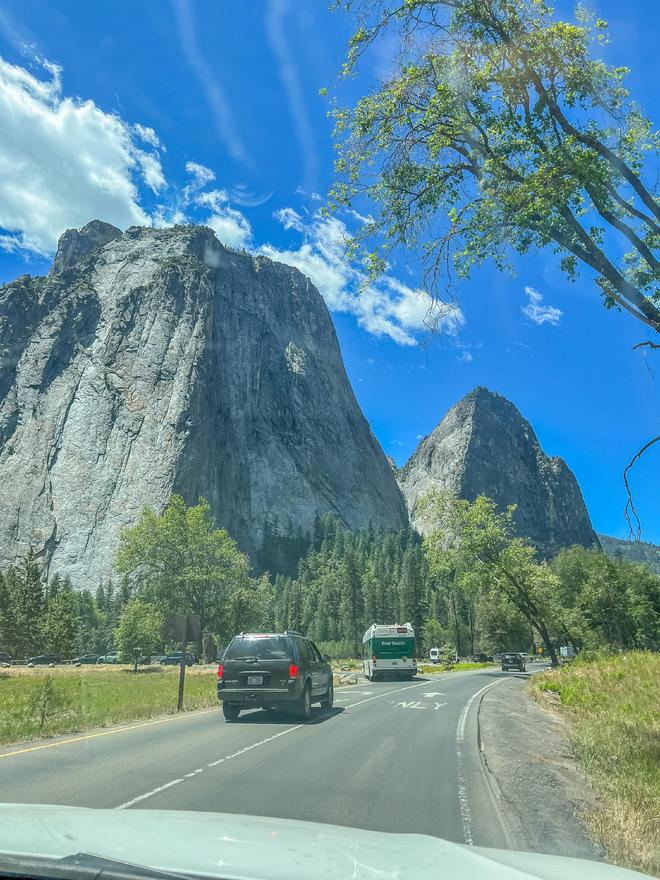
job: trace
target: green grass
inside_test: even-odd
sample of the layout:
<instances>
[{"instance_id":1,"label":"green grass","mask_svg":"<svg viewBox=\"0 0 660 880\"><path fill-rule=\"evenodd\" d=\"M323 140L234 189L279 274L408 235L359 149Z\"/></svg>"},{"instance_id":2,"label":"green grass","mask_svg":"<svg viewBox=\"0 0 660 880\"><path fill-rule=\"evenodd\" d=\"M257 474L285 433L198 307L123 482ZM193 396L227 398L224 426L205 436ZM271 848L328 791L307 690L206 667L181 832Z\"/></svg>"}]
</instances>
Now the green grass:
<instances>
[{"instance_id":1,"label":"green grass","mask_svg":"<svg viewBox=\"0 0 660 880\"><path fill-rule=\"evenodd\" d=\"M178 688L178 668L149 667L135 674L126 668L102 669L68 668L11 670L0 674L0 743L11 743L90 729L95 727L143 719L176 711ZM186 671L184 707L187 711L217 705L214 671L202 668Z\"/></svg>"},{"instance_id":2,"label":"green grass","mask_svg":"<svg viewBox=\"0 0 660 880\"><path fill-rule=\"evenodd\" d=\"M592 833L604 846L611 862L652 874L660 874L660 654L632 652L590 662L578 662L537 675L531 685L532 692L540 701L552 699L566 717L573 749L599 798L594 812L585 817Z\"/></svg>"},{"instance_id":3,"label":"green grass","mask_svg":"<svg viewBox=\"0 0 660 880\"><path fill-rule=\"evenodd\" d=\"M418 664L418 671L423 674L438 672L465 671L475 669L491 668L500 664L493 663L463 662L455 665L450 669L446 669L440 664L435 664L431 663L427 664Z\"/></svg>"}]
</instances>

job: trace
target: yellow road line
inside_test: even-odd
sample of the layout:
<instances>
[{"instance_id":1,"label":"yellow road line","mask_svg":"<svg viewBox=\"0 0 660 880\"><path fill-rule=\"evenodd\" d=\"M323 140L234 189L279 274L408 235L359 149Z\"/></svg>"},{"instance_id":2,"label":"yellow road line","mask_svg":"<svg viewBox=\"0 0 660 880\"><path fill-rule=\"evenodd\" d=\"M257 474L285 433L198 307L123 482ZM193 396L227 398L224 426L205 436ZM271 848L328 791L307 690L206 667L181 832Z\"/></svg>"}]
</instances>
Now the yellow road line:
<instances>
[{"instance_id":1,"label":"yellow road line","mask_svg":"<svg viewBox=\"0 0 660 880\"><path fill-rule=\"evenodd\" d=\"M219 711L215 708L211 709L201 710L164 718L139 723L123 727L119 727L96 733L73 737L55 742L32 746L0 754L0 759L7 758L14 756L45 749L49 749L69 744L125 732L149 726L180 720Z\"/></svg>"}]
</instances>

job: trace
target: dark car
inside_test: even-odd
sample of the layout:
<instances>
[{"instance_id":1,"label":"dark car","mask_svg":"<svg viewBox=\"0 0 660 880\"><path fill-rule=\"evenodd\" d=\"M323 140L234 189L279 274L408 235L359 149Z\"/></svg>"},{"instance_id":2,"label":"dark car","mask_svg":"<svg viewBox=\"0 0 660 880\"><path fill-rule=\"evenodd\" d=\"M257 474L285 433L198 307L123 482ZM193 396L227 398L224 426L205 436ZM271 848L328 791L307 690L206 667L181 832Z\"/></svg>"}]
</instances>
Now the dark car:
<instances>
[{"instance_id":1,"label":"dark car","mask_svg":"<svg viewBox=\"0 0 660 880\"><path fill-rule=\"evenodd\" d=\"M162 657L160 660L161 665L179 665L181 661L182 653L181 651L175 651ZM197 660L196 655L186 652L185 666L192 666Z\"/></svg>"},{"instance_id":2,"label":"dark car","mask_svg":"<svg viewBox=\"0 0 660 880\"><path fill-rule=\"evenodd\" d=\"M43 654L30 658L28 658L27 663L29 665L45 665L56 664L60 662L58 656L53 654Z\"/></svg>"},{"instance_id":3,"label":"dark car","mask_svg":"<svg viewBox=\"0 0 660 880\"><path fill-rule=\"evenodd\" d=\"M10 664L12 659L10 654L8 652L4 651L0 651L0 664Z\"/></svg>"},{"instance_id":4,"label":"dark car","mask_svg":"<svg viewBox=\"0 0 660 880\"><path fill-rule=\"evenodd\" d=\"M70 662L79 665L95 664L98 662L99 656L95 654L85 654L75 658Z\"/></svg>"},{"instance_id":5,"label":"dark car","mask_svg":"<svg viewBox=\"0 0 660 880\"><path fill-rule=\"evenodd\" d=\"M484 653L478 653L472 656L472 662L481 663L485 663L489 661L488 656Z\"/></svg>"},{"instance_id":6,"label":"dark car","mask_svg":"<svg viewBox=\"0 0 660 880\"><path fill-rule=\"evenodd\" d=\"M511 669L517 670L524 673L526 669L525 659L521 653L506 653L502 655L501 666L502 671L507 671Z\"/></svg>"},{"instance_id":7,"label":"dark car","mask_svg":"<svg viewBox=\"0 0 660 880\"><path fill-rule=\"evenodd\" d=\"M314 643L298 633L286 632L281 634L243 633L235 637L228 646L218 668L217 694L222 703L224 717L228 721L237 720L240 710L259 707L268 709L281 707L293 709L305 720L310 717L312 703L319 702L325 710L333 706L333 674L328 658L322 656Z\"/></svg>"}]
</instances>

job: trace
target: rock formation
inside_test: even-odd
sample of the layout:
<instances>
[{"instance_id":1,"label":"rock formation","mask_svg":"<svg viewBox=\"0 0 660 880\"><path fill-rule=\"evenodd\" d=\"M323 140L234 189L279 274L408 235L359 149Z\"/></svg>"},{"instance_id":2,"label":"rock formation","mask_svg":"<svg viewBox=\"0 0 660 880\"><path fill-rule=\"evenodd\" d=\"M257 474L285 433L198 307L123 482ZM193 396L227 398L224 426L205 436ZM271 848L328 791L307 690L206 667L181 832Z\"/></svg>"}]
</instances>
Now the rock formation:
<instances>
[{"instance_id":1,"label":"rock formation","mask_svg":"<svg viewBox=\"0 0 660 880\"><path fill-rule=\"evenodd\" d=\"M552 555L562 548L574 544L590 546L598 543L579 487L573 474L561 458L548 456L544 453L532 428L510 401L480 386L451 408L432 433L423 439L407 463L398 473L398 480L407 503L412 524L424 533L429 527L416 508L417 501L434 487L472 501L481 493L491 497L503 511L508 505L516 505L514 520L517 534L530 539L544 556Z\"/></svg>"},{"instance_id":2,"label":"rock formation","mask_svg":"<svg viewBox=\"0 0 660 880\"><path fill-rule=\"evenodd\" d=\"M96 220L83 229L64 232L49 277L24 276L0 288L0 552L3 565L23 555L31 545L51 571L70 576L75 586L92 586L110 575L121 528L135 523L146 504L160 511L173 491L191 502L207 497L217 520L252 555L257 549L266 515L310 527L316 512L334 512L350 528L372 523L401 528L408 518L394 474L357 404L345 372L333 325L322 298L310 281L294 268L223 247L208 228L186 226L160 230L134 227L124 232Z\"/></svg>"}]
</instances>

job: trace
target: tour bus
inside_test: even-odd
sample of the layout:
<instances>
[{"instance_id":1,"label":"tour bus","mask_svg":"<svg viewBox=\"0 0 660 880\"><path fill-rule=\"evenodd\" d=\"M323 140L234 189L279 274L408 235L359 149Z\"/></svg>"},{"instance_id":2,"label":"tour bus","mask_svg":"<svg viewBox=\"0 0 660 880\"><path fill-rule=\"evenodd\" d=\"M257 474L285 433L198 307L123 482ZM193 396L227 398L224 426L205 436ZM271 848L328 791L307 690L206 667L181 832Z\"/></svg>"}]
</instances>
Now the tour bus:
<instances>
[{"instance_id":1,"label":"tour bus","mask_svg":"<svg viewBox=\"0 0 660 880\"><path fill-rule=\"evenodd\" d=\"M364 634L362 647L363 669L365 677L371 680L388 675L399 675L412 678L417 672L415 633L410 623L389 625L374 624Z\"/></svg>"}]
</instances>

